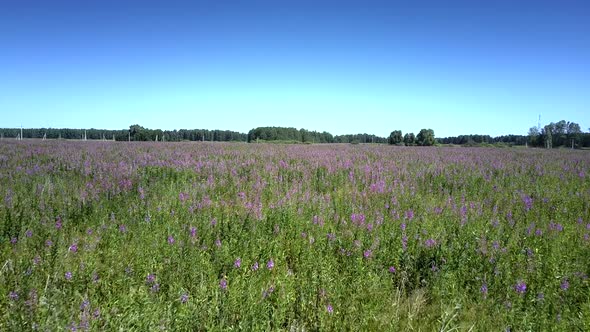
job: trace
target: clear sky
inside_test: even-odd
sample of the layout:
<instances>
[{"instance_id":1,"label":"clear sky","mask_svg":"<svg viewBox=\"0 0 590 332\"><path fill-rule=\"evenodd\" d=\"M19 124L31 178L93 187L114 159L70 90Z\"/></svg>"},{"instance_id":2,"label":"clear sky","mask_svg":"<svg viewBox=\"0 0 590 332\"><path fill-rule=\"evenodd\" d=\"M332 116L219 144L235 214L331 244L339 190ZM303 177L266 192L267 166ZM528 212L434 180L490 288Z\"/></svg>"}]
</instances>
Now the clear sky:
<instances>
[{"instance_id":1,"label":"clear sky","mask_svg":"<svg viewBox=\"0 0 590 332\"><path fill-rule=\"evenodd\" d=\"M87 0L83 1L1 0L0 5L0 127L57 127L122 129L136 123L149 128L174 129L226 129L246 132L256 126L286 126L341 134L366 132L386 137L393 129L416 133L422 128L433 128L437 137L474 133L495 135L526 134L529 127L536 125L540 114L542 124L563 119L579 123L585 132L590 126L590 1L524 1L504 0L482 1L346 1L294 0L250 1L163 1Z\"/></svg>"}]
</instances>

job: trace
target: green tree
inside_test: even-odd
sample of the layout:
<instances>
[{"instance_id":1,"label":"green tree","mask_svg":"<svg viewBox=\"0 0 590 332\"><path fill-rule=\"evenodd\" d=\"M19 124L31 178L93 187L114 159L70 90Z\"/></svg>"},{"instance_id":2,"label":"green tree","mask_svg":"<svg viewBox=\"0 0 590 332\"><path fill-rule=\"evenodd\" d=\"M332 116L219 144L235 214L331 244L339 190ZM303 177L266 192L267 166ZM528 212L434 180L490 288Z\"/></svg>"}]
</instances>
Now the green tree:
<instances>
[{"instance_id":1,"label":"green tree","mask_svg":"<svg viewBox=\"0 0 590 332\"><path fill-rule=\"evenodd\" d=\"M528 132L528 141L531 146L537 146L538 144L538 139L540 134L538 128L536 127L531 127Z\"/></svg>"},{"instance_id":2,"label":"green tree","mask_svg":"<svg viewBox=\"0 0 590 332\"><path fill-rule=\"evenodd\" d=\"M130 126L129 133L132 140L137 141L143 141L147 140L147 136L146 129L143 127L137 124Z\"/></svg>"},{"instance_id":3,"label":"green tree","mask_svg":"<svg viewBox=\"0 0 590 332\"><path fill-rule=\"evenodd\" d=\"M398 144L402 143L403 139L401 130L393 130L388 138L388 143L391 145Z\"/></svg>"},{"instance_id":4,"label":"green tree","mask_svg":"<svg viewBox=\"0 0 590 332\"><path fill-rule=\"evenodd\" d=\"M419 133L416 138L417 144L421 146L430 146L434 145L435 141L434 131L431 129L421 129Z\"/></svg>"},{"instance_id":5,"label":"green tree","mask_svg":"<svg viewBox=\"0 0 590 332\"><path fill-rule=\"evenodd\" d=\"M549 124L544 127L542 132L544 144L545 148L552 148L553 146L553 137L554 125L555 124L551 123Z\"/></svg>"},{"instance_id":6,"label":"green tree","mask_svg":"<svg viewBox=\"0 0 590 332\"><path fill-rule=\"evenodd\" d=\"M406 133L404 136L403 141L406 146L411 146L415 145L415 137L414 133Z\"/></svg>"}]
</instances>

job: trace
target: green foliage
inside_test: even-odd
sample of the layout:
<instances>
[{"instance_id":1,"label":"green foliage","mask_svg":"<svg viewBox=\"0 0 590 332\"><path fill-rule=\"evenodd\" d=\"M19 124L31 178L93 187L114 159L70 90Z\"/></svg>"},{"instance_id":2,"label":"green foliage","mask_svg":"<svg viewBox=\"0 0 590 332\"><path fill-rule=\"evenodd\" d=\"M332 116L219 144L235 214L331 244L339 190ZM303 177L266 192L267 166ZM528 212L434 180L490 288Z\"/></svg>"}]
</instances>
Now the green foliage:
<instances>
[{"instance_id":1,"label":"green foliage","mask_svg":"<svg viewBox=\"0 0 590 332\"><path fill-rule=\"evenodd\" d=\"M359 134L339 135L334 137L334 143L349 143L354 144L365 143L363 144L370 143L381 143L379 144L387 143L387 138L381 137L364 133L363 134Z\"/></svg>"},{"instance_id":2,"label":"green foliage","mask_svg":"<svg viewBox=\"0 0 590 332\"><path fill-rule=\"evenodd\" d=\"M416 137L416 141L417 145L422 146L431 146L435 144L435 138L434 131L431 129L421 129L417 136Z\"/></svg>"},{"instance_id":3,"label":"green foliage","mask_svg":"<svg viewBox=\"0 0 590 332\"><path fill-rule=\"evenodd\" d=\"M247 141L250 142L271 141L281 141L285 142L288 141L306 143L334 143L334 138L330 133L324 132L320 133L315 131L310 131L303 129L298 130L295 128L273 127L260 127L250 130L247 136Z\"/></svg>"},{"instance_id":4,"label":"green foliage","mask_svg":"<svg viewBox=\"0 0 590 332\"><path fill-rule=\"evenodd\" d=\"M399 144L403 142L402 132L399 130L395 130L394 132L393 130L388 138L388 144L392 145Z\"/></svg>"},{"instance_id":5,"label":"green foliage","mask_svg":"<svg viewBox=\"0 0 590 332\"><path fill-rule=\"evenodd\" d=\"M403 141L406 146L414 146L416 142L415 141L415 135L412 133L406 133L404 136Z\"/></svg>"}]
</instances>

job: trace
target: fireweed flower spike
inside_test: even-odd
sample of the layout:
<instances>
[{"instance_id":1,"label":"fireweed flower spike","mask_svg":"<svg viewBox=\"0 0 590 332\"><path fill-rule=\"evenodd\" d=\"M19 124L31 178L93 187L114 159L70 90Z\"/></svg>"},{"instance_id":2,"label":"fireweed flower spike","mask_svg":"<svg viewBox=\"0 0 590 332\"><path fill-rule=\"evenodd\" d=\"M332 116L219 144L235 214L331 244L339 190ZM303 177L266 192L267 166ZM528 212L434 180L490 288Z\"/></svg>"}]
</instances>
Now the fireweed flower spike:
<instances>
[{"instance_id":1,"label":"fireweed flower spike","mask_svg":"<svg viewBox=\"0 0 590 332\"><path fill-rule=\"evenodd\" d=\"M519 281L515 286L515 291L519 294L524 294L526 292L527 286L525 282L523 281Z\"/></svg>"}]
</instances>

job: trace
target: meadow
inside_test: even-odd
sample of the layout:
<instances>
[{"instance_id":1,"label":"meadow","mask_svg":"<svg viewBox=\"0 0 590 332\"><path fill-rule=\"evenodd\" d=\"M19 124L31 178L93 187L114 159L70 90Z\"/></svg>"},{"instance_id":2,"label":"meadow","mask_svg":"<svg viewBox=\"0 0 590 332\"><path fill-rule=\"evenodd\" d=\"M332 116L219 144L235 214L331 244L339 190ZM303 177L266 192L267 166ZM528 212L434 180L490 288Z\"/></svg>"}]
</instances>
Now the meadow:
<instances>
[{"instance_id":1,"label":"meadow","mask_svg":"<svg viewBox=\"0 0 590 332\"><path fill-rule=\"evenodd\" d=\"M518 149L429 147L396 147L380 145L287 145L283 144L27 141L0 141L0 331L156 331L278 330L295 331L515 331L590 331L590 155L587 151Z\"/></svg>"}]
</instances>

